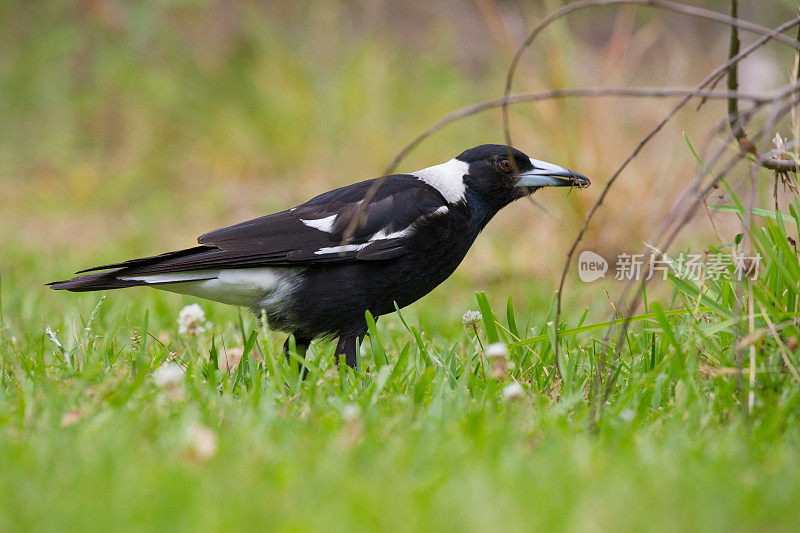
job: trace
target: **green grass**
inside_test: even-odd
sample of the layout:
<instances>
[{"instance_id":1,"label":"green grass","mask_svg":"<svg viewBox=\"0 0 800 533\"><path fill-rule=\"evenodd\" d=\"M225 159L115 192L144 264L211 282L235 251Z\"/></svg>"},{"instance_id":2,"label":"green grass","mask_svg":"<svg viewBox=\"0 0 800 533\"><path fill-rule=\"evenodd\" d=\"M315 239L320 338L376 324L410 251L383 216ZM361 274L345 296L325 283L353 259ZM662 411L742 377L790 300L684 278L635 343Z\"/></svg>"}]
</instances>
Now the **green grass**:
<instances>
[{"instance_id":1,"label":"green grass","mask_svg":"<svg viewBox=\"0 0 800 533\"><path fill-rule=\"evenodd\" d=\"M356 17L347 8L299 2L289 7L243 3L232 19L200 2L4 2L0 11L0 160L0 530L411 530L486 531L797 530L800 514L800 388L791 369L800 369L800 265L788 237L797 238L799 204L772 211L770 176L766 175L752 240L763 260L760 279L749 284L722 280L653 282L620 347L618 319L610 317L608 299L619 287L609 280L586 285L568 277L560 339L560 381L556 376L553 290L565 251L600 186L563 197L545 190L536 197L552 214L512 205L492 222L456 273L423 300L372 325L358 372L335 368L330 342L312 345L306 382L281 358L282 335L262 330L246 311L201 301L211 327L195 337L178 334L177 313L194 299L140 288L97 295L54 293L41 285L83 267L190 245L195 234L302 202L314 193L379 173L401 145L449 111L499 94L515 35L491 35L468 13L386 11L389 2ZM726 52L725 30L673 32L665 19L599 10L544 34L520 74L517 90L596 85L681 85L678 70L701 74ZM514 139L532 155L574 167L601 183L670 102L586 101L515 108ZM667 129L655 149L644 152L587 233L586 246L610 256L643 240L696 164L680 132L699 138L725 106L709 103L705 112ZM440 162L468 146L502 139L498 114L485 114L449 128L427 142L402 166L405 171ZM712 244L705 222L686 229L693 251L743 248L736 219L745 209L731 188L718 227L726 242ZM483 352L494 341L508 346L507 372L497 372ZM158 385L159 367L179 363L186 373L177 386ZM248 352L234 373L222 372L217 365L233 347ZM477 334L460 323L467 310L482 310ZM541 17L540 5L523 4L526 24ZM502 392L513 381L525 392L514 402ZM203 452L208 431L216 447Z\"/></svg>"},{"instance_id":2,"label":"green grass","mask_svg":"<svg viewBox=\"0 0 800 533\"><path fill-rule=\"evenodd\" d=\"M800 271L779 216L753 234L764 261L761 279L751 284L709 279L703 285L675 278L669 303L650 298L648 309L631 324L618 360L613 359L615 344L601 341L607 322L586 323L586 316L568 318L562 326L562 381L555 378L550 311L525 317L510 300L504 310L480 292L474 307L483 311L477 335L458 324L421 326L432 317L418 309L379 320L363 349L361 370L335 369L330 343L312 348L307 381L281 358L281 336L257 329L254 318L223 307L214 310L211 329L194 337L177 335L175 317L182 298L147 292L85 296L64 317L51 317L61 348L44 333L42 323L19 320L28 291L4 285L0 378L0 525L4 529L224 529L268 527L282 530L349 529L487 530L502 524L505 529L634 530L792 530L800 518L796 502L800 496L800 390L787 365L800 366L797 324ZM509 343L509 371L496 378L482 348L495 341ZM177 385L159 386L153 372L168 362L178 362L187 372ZM231 374L220 371L214 361L235 345L249 352ZM205 456L191 438L198 425L209 428L217 440L217 449ZM748 368L749 344L737 347L744 336L754 347L755 381L735 375L739 354ZM513 380L521 383L525 395L516 401L504 397L503 388ZM756 317L750 330L746 295L752 290ZM608 347L604 370L600 368L603 345Z\"/></svg>"}]
</instances>

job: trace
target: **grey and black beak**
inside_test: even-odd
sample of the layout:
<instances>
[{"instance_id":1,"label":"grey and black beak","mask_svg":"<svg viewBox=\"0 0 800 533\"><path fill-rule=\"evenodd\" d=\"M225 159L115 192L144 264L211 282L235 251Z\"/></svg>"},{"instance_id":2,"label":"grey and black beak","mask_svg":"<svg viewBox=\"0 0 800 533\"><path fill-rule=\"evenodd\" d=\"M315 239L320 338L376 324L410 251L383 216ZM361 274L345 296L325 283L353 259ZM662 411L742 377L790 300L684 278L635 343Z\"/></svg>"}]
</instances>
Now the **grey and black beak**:
<instances>
[{"instance_id":1,"label":"grey and black beak","mask_svg":"<svg viewBox=\"0 0 800 533\"><path fill-rule=\"evenodd\" d=\"M576 186L574 187L584 188L590 186L590 180L585 176L563 167L542 161L537 160L530 158L533 169L520 173L519 180L516 184L517 187L544 187L548 186L555 187Z\"/></svg>"}]
</instances>

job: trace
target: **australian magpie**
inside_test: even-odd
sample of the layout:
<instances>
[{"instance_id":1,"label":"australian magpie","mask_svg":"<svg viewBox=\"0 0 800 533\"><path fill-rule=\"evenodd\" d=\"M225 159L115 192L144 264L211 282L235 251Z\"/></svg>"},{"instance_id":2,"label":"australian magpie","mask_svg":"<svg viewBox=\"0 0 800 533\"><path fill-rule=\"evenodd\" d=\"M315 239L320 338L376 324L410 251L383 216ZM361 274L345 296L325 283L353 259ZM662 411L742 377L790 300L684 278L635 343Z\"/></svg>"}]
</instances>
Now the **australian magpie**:
<instances>
[{"instance_id":1,"label":"australian magpie","mask_svg":"<svg viewBox=\"0 0 800 533\"><path fill-rule=\"evenodd\" d=\"M197 247L81 270L74 279L49 283L56 290L89 291L145 286L250 308L260 317L263 309L270 327L293 334L298 351L303 352L316 337L338 337L337 356L344 355L347 365L357 366L357 346L367 333L365 310L377 317L411 304L441 284L457 267L482 229L501 208L545 186L589 186L588 178L565 168L528 157L517 149L500 145L483 145L465 151L450 161L408 174L398 174L352 184L322 194L297 207L205 233L199 237ZM283 348L289 358L289 338Z\"/></svg>"}]
</instances>

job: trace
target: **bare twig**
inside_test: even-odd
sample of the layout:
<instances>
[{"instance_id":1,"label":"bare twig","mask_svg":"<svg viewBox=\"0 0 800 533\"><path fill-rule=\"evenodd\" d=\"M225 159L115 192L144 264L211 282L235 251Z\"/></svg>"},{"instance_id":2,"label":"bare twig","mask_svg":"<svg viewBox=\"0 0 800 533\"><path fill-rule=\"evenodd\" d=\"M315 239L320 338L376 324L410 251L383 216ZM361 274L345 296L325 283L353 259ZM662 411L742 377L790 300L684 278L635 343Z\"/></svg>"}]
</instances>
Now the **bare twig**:
<instances>
[{"instance_id":1,"label":"bare twig","mask_svg":"<svg viewBox=\"0 0 800 533\"><path fill-rule=\"evenodd\" d=\"M509 96L517 67L524 51L529 47L541 31L554 21L575 11L591 7L611 5L622 5L627 4L649 6L678 12L687 15L725 23L733 27L745 29L770 36L776 40L787 43L800 51L800 43L782 35L776 30L770 30L740 19L723 15L719 13L671 2L656 0L579 0L564 7L544 18L529 34L512 59L507 75L504 95ZM582 239L589 222L603 201L610 188L622 172L641 150L686 103L688 98L676 106L673 111L644 138L611 178L602 192L600 197L590 211L568 254L560 281L557 299L556 324L560 321L564 282L569 266L578 244ZM502 107L504 131L507 145L512 145L508 104ZM556 343L554 349L555 366L558 370L559 347L558 338L558 327L556 327ZM731 57L727 68L737 63ZM706 86L702 81L698 88ZM734 57L741 55L737 53Z\"/></svg>"},{"instance_id":2,"label":"bare twig","mask_svg":"<svg viewBox=\"0 0 800 533\"><path fill-rule=\"evenodd\" d=\"M607 182L600 196L589 212L567 256L559 285L555 323L559 324L565 279L576 249L583 237L592 218L623 171L669 120L693 98L698 97L703 100L723 98L727 100L731 111L723 124L731 127L733 138L744 139L738 135L756 112L768 103L775 106L792 95L792 99L771 115L771 124L792 110L797 103L798 82L770 95L748 95L737 90L735 66L743 59L771 39L793 47L800 53L800 32L797 41L781 33L800 22L800 16L772 30L738 18L735 2L730 16L696 7L663 0L578 0L545 17L534 28L516 52L509 67L503 98L483 102L454 111L440 120L406 146L392 161L384 175L391 174L405 157L427 138L452 122L497 107L502 107L504 133L507 144L512 145L508 107L513 104L559 98L616 96L629 97L682 97L681 101L644 137ZM523 53L546 27L556 20L581 9L612 5L630 5L656 8L725 24L732 28L729 59L711 73L693 89L647 88L604 88L564 89L524 94L511 94L514 76ZM738 150L707 187L701 189L701 184L707 177L705 169L683 194L696 198L686 210L676 205L661 225L658 239L664 241L660 248L666 250L719 180L750 153ZM795 162L752 150L757 165L781 171L796 170ZM349 240L362 221L367 206L385 180L385 176L375 181L356 215L345 232L345 243ZM756 41L741 51L738 36L739 29L761 35ZM728 91L716 91L708 88L733 68L733 74L728 75L729 87ZM623 339L628 325L626 321L621 327L615 357L619 357ZM744 113L738 112L739 99L752 101L753 108ZM717 164L729 147L723 145L711 160L711 169ZM643 283L628 307L632 313L643 289ZM617 307L622 308L630 287L626 285ZM556 326L555 367L558 373L558 328ZM612 384L608 383L602 402L609 396ZM796 75L800 80L800 58Z\"/></svg>"},{"instance_id":3,"label":"bare twig","mask_svg":"<svg viewBox=\"0 0 800 533\"><path fill-rule=\"evenodd\" d=\"M615 5L634 5L652 7L671 11L695 17L718 22L763 35L771 33L769 29L751 22L725 15L717 12L664 0L580 0L567 5L547 16L535 26L513 57L507 74L504 95L509 96L517 68L523 54L542 30L549 26L552 22L576 11L592 7ZM510 130L510 122L507 107L503 107L503 118L505 138L508 145L512 145ZM777 33L774 39L800 50L800 40L795 40Z\"/></svg>"},{"instance_id":4,"label":"bare twig","mask_svg":"<svg viewBox=\"0 0 800 533\"><path fill-rule=\"evenodd\" d=\"M361 223L366 211L366 207L376 194L386 178L394 172L401 161L426 139L451 123L487 110L512 104L558 99L580 97L586 98L603 97L667 98L674 97L683 97L687 101L694 97L727 100L733 96L741 100L748 100L754 103L764 103L773 101L776 97L762 94L722 91L710 91L699 88L672 88L668 87L652 88L608 87L561 89L532 93L514 94L464 107L448 114L414 139L399 152L388 166L382 177L377 179L367 191L358 211L344 232L343 244L347 244Z\"/></svg>"},{"instance_id":5,"label":"bare twig","mask_svg":"<svg viewBox=\"0 0 800 533\"><path fill-rule=\"evenodd\" d=\"M755 381L756 359L755 343L750 343L749 348L749 368L750 372L748 386L748 392L747 411L749 415L752 415L755 403ZM748 285L748 311L749 315L748 326L750 333L752 334L755 328L754 311L754 304L753 289L752 285Z\"/></svg>"},{"instance_id":6,"label":"bare twig","mask_svg":"<svg viewBox=\"0 0 800 533\"><path fill-rule=\"evenodd\" d=\"M729 55L729 59L735 57L746 57L753 51L758 48L772 36L770 35L764 35L753 43L740 54ZM771 34L775 34L782 33L792 27L798 25L798 42L800 39L800 25L797 23L800 22L800 17L788 21L775 28ZM728 69L718 71L712 81L706 85L707 88L714 89L716 85L722 78L727 76ZM694 111L698 111L706 102L706 98L701 98ZM800 80L800 61L796 65L797 70L795 78ZM798 50L798 57L800 57L800 50ZM731 63L733 66L735 63Z\"/></svg>"},{"instance_id":7,"label":"bare twig","mask_svg":"<svg viewBox=\"0 0 800 533\"><path fill-rule=\"evenodd\" d=\"M796 161L777 158L766 158L759 155L753 143L749 140L745 131L738 118L738 99L732 97L728 102L728 110L731 129L741 148L756 155L760 165L777 172L792 172L800 169ZM739 27L731 24L730 32L729 58L739 54L740 42L738 34ZM738 91L738 68L734 65L727 71L727 86L729 91ZM736 19L738 11L738 0L731 0L731 16Z\"/></svg>"},{"instance_id":8,"label":"bare twig","mask_svg":"<svg viewBox=\"0 0 800 533\"><path fill-rule=\"evenodd\" d=\"M770 332L779 348L784 365L787 367L797 383L800 384L800 375L788 356L785 346L780 337L775 326L771 320L763 305L759 301L759 307L761 311L761 315L764 319ZM752 313L755 310L751 310Z\"/></svg>"},{"instance_id":9,"label":"bare twig","mask_svg":"<svg viewBox=\"0 0 800 533\"><path fill-rule=\"evenodd\" d=\"M763 103L772 101L775 97L762 94L722 91L713 91L705 90L701 87L688 88L678 87L641 88L623 87L591 87L587 88L559 89L530 93L512 94L499 98L482 102L456 110L445 116L428 129L413 140L397 154L388 167L385 173L390 174L395 171L400 162L404 159L420 144L429 137L451 123L461 119L493 108L520 103L577 97L642 97L663 98L683 96L688 99L695 97L700 97L712 99L727 99L734 95L740 99Z\"/></svg>"},{"instance_id":10,"label":"bare twig","mask_svg":"<svg viewBox=\"0 0 800 533\"><path fill-rule=\"evenodd\" d=\"M736 140L740 142L747 137L738 117L738 100L734 98L728 99L728 110L730 126ZM740 51L740 41L738 35L738 28L731 24L730 31L729 58L735 57ZM734 63L727 71L727 88L731 91L738 91L738 65ZM738 0L731 0L731 16L738 19Z\"/></svg>"},{"instance_id":11,"label":"bare twig","mask_svg":"<svg viewBox=\"0 0 800 533\"><path fill-rule=\"evenodd\" d=\"M634 5L651 7L680 13L685 15L737 26L743 30L763 35L771 34L774 39L800 50L800 41L789 38L757 24L745 20L737 19L712 11L663 0L580 0L568 5L546 17L535 27L515 54L508 71L504 98L509 98L499 104L503 106L503 121L507 144L511 145L510 131L507 106L517 102L510 98L511 88L517 66L525 50L542 30L554 21L580 9L613 5ZM434 127L413 141L396 156L382 177L376 180L365 196L365 201L361 203L353 219L344 232L343 244L347 243L363 221L369 201L373 198L385 181L386 176L391 174L405 157L424 139L439 129ZM496 106L491 105L463 114L467 116ZM463 117L457 116L450 121Z\"/></svg>"},{"instance_id":12,"label":"bare twig","mask_svg":"<svg viewBox=\"0 0 800 533\"><path fill-rule=\"evenodd\" d=\"M732 170L735 165L745 157L745 152L737 151L721 171L714 174L714 179L703 189L697 191L695 199L680 216L677 211L670 213L661 225L663 228L653 242L664 242L658 247L665 252L670 247L681 230L691 219L703 201L726 175ZM696 180L688 187L687 191L696 190L700 182L705 179L728 148L724 144L709 161L705 168L700 171ZM779 119L790 113L792 109L800 103L800 97L796 92L800 87L800 82L794 84L795 90L794 97L788 102L784 104L775 115ZM615 359L619 356L629 323L627 321L621 324L616 348ZM643 286L640 285L631 301L630 309L632 314L642 294ZM601 413L603 404L610 395L612 382L609 382L599 406ZM747 113L739 116L745 126L749 120L755 113L756 108ZM627 281L619 301L624 301L628 292L632 287L632 281ZM665 236L666 232L671 224L677 220L678 224ZM760 132L766 131L766 125ZM737 360L741 363L739 355ZM728 122L727 116L724 122Z\"/></svg>"},{"instance_id":13,"label":"bare twig","mask_svg":"<svg viewBox=\"0 0 800 533\"><path fill-rule=\"evenodd\" d=\"M570 249L567 254L559 284L555 320L558 325L562 310L562 301L565 281L568 270L578 246L582 239L594 215L602 204L611 188L628 165L640 152L661 130L692 97L689 96L680 101L639 143L636 147L617 169L606 184L598 199L589 212ZM700 91L720 74L740 61L770 39L779 35L779 31L798 23L800 19L796 19L769 32L745 50L728 59L724 64L714 70L696 86L696 90ZM556 344L554 348L554 356L557 362L559 354L558 330L556 327ZM780 93L785 96L795 90L793 85Z\"/></svg>"}]
</instances>

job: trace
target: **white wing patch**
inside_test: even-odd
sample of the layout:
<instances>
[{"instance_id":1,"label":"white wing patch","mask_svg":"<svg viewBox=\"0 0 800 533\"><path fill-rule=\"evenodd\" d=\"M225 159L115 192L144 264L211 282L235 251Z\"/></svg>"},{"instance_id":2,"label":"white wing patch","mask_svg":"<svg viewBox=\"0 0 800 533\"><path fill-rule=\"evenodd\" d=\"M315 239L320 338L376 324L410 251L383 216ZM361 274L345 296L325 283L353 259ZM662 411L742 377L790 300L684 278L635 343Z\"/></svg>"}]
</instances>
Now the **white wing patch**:
<instances>
[{"instance_id":1,"label":"white wing patch","mask_svg":"<svg viewBox=\"0 0 800 533\"><path fill-rule=\"evenodd\" d=\"M407 236L411 234L411 228L410 226L402 230L390 233L386 233L386 229L382 229L370 238L370 242L379 240L388 239L399 238Z\"/></svg>"},{"instance_id":2,"label":"white wing patch","mask_svg":"<svg viewBox=\"0 0 800 533\"><path fill-rule=\"evenodd\" d=\"M452 204L465 200L466 186L463 179L464 175L468 174L469 168L468 164L457 159L451 159L450 161L411 173L414 176L435 188L439 191L448 203Z\"/></svg>"},{"instance_id":3,"label":"white wing patch","mask_svg":"<svg viewBox=\"0 0 800 533\"><path fill-rule=\"evenodd\" d=\"M309 220L303 219L299 219L302 223L310 227L326 232L330 233L333 227L337 215L335 214L330 216L319 219L313 219Z\"/></svg>"},{"instance_id":4,"label":"white wing patch","mask_svg":"<svg viewBox=\"0 0 800 533\"><path fill-rule=\"evenodd\" d=\"M355 251L359 251L375 241L405 237L412 233L412 227L410 226L402 230L389 233L388 234L385 228L380 230L371 237L368 242L359 244L350 244L321 248L315 251L315 255L320 255Z\"/></svg>"},{"instance_id":5,"label":"white wing patch","mask_svg":"<svg viewBox=\"0 0 800 533\"><path fill-rule=\"evenodd\" d=\"M317 255L322 255L326 254L346 252L351 251L359 251L365 247L370 243L364 243L362 244L351 244L329 247L324 247L314 252Z\"/></svg>"},{"instance_id":6,"label":"white wing patch","mask_svg":"<svg viewBox=\"0 0 800 533\"><path fill-rule=\"evenodd\" d=\"M370 238L370 242L381 240L407 237L412 235L414 230L414 224L412 224L401 230L388 233L386 228L382 229L376 233ZM422 216L418 221L423 219L427 216L443 215L449 212L449 208L446 206L441 206L435 210Z\"/></svg>"}]
</instances>

